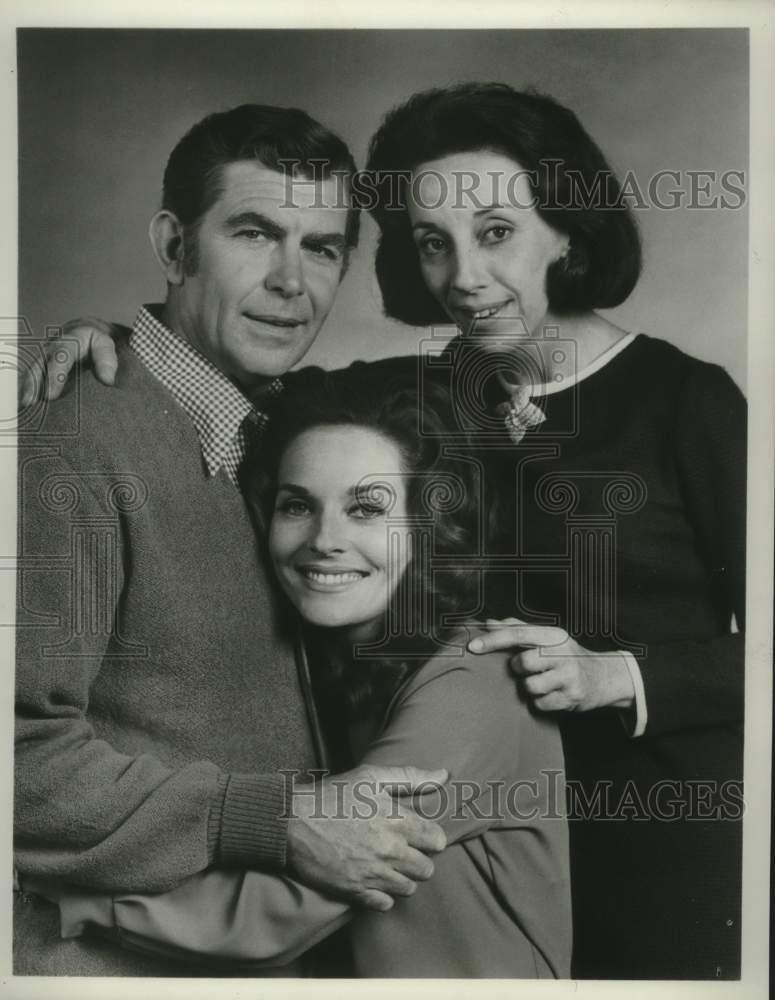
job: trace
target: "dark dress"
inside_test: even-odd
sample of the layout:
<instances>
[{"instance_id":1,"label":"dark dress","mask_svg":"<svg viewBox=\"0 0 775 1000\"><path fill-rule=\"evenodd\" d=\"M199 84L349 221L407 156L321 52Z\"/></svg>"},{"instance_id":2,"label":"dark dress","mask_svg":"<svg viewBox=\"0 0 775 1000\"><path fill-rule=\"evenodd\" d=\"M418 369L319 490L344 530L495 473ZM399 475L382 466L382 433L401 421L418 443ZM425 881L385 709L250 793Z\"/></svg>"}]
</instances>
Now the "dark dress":
<instances>
[{"instance_id":1,"label":"dark dress","mask_svg":"<svg viewBox=\"0 0 775 1000\"><path fill-rule=\"evenodd\" d=\"M496 452L488 475L506 501L506 529L492 550L513 553L526 569L491 579L489 593L498 614L559 623L588 649L630 649L639 661L645 692L647 723L643 736L631 739L618 712L609 709L561 717L569 790L574 928L574 975L581 978L737 978L740 967L741 842L744 663L743 634L729 634L733 614L740 631L744 625L746 426L744 398L723 369L691 358L668 343L640 335L599 370L566 389L537 399L548 419L510 453Z\"/></svg>"}]
</instances>

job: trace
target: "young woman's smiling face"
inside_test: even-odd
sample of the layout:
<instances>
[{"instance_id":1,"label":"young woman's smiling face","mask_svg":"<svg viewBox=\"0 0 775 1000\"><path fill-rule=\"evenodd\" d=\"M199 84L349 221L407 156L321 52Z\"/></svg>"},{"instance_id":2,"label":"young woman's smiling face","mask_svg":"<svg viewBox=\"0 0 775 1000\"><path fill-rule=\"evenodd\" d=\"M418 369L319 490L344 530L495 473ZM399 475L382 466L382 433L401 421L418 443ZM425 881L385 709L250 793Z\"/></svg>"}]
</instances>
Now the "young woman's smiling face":
<instances>
[{"instance_id":1,"label":"young woman's smiling face","mask_svg":"<svg viewBox=\"0 0 775 1000\"><path fill-rule=\"evenodd\" d=\"M464 333L491 339L501 335L531 335L538 332L547 316L546 275L549 265L560 258L568 248L568 237L550 227L537 212L528 177L518 163L501 153L486 149L449 155L420 165L414 173L408 211L423 278L431 293Z\"/></svg>"},{"instance_id":2,"label":"young woman's smiling face","mask_svg":"<svg viewBox=\"0 0 775 1000\"><path fill-rule=\"evenodd\" d=\"M388 438L369 428L345 425L310 428L291 441L280 461L277 496L269 534L270 551L281 585L304 619L321 627L346 627L353 640L366 640L378 633L389 600L409 562L405 473L399 447Z\"/></svg>"}]
</instances>

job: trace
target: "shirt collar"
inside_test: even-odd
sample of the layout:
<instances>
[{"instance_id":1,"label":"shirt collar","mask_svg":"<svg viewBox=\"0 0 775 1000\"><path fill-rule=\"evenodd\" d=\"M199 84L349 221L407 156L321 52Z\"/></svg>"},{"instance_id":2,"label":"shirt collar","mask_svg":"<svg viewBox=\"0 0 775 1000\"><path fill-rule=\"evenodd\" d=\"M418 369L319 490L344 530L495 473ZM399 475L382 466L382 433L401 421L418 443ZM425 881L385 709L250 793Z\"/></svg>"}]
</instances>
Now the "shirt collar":
<instances>
[{"instance_id":1,"label":"shirt collar","mask_svg":"<svg viewBox=\"0 0 775 1000\"><path fill-rule=\"evenodd\" d=\"M268 416L255 408L245 395L214 365L190 344L165 326L146 305L138 313L129 342L130 347L150 371L173 396L191 420L198 434L204 462L209 475L213 476L222 468L236 485L239 465L245 455L246 441L243 424L247 417L257 427L263 429L268 423ZM262 398L278 395L282 390L282 381L276 379L262 387Z\"/></svg>"}]
</instances>

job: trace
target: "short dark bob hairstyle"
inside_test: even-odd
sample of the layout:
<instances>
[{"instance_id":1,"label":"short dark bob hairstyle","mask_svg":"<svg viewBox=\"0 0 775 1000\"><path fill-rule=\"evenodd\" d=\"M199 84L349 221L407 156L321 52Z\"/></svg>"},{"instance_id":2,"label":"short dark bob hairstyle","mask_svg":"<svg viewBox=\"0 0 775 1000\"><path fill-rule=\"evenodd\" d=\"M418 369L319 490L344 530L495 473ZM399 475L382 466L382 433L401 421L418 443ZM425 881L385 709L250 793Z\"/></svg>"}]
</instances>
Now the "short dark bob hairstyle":
<instances>
[{"instance_id":1,"label":"short dark bob hairstyle","mask_svg":"<svg viewBox=\"0 0 775 1000\"><path fill-rule=\"evenodd\" d=\"M349 149L342 139L300 109L253 104L245 104L229 110L210 114L192 127L177 144L170 155L164 174L162 208L174 213L183 225L196 231L197 225L219 197L222 168L233 162L255 160L269 169L281 172L290 171L293 163L293 175L320 181L332 177L351 178L355 172L355 164ZM360 207L343 191L343 202L349 206L345 237L348 250L358 245Z\"/></svg>"},{"instance_id":2,"label":"short dark bob hairstyle","mask_svg":"<svg viewBox=\"0 0 775 1000\"><path fill-rule=\"evenodd\" d=\"M571 238L568 256L548 267L546 287L550 310L558 314L580 314L596 308L610 308L623 302L635 286L641 269L641 245L633 214L621 199L621 188L603 154L572 112L551 98L530 90L518 91L503 83L469 83L453 87L421 91L390 112L371 141L366 171L379 195L370 206L381 232L375 267L387 316L421 327L450 321L428 291L422 279L417 252L411 237L405 198L390 210L387 183L392 174L390 192L408 184L408 175L420 165L450 154L486 149L502 153L528 172L537 211L548 225Z\"/></svg>"},{"instance_id":3,"label":"short dark bob hairstyle","mask_svg":"<svg viewBox=\"0 0 775 1000\"><path fill-rule=\"evenodd\" d=\"M446 455L453 415L448 390L430 382L418 396L416 372L398 373L375 381L363 364L342 371L326 372L318 368L306 368L288 377L286 390L271 404L272 430L260 441L252 486L253 498L261 506L266 524L271 517L280 462L290 443L312 428L341 425L368 428L394 443L400 452L406 481L407 510L413 541L413 555L405 577L386 608L389 646L354 663L333 629L309 628L311 652L325 650L322 675L327 681L316 689L316 696L332 703L333 712L349 711L356 718L385 707L398 685L437 650L433 635L448 634L454 626L447 617L476 614L479 595L478 571L456 565L454 557L479 554L484 530L477 465ZM431 557L446 557L444 570L433 569Z\"/></svg>"}]
</instances>

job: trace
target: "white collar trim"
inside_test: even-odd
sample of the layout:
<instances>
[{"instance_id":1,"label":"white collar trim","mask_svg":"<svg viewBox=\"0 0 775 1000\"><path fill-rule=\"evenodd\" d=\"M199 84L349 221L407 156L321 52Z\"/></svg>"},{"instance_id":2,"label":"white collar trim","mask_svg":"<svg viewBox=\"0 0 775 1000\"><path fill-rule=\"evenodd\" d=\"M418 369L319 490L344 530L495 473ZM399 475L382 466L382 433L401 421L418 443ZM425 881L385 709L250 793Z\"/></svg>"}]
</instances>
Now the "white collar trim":
<instances>
[{"instance_id":1,"label":"white collar trim","mask_svg":"<svg viewBox=\"0 0 775 1000\"><path fill-rule=\"evenodd\" d=\"M580 371L558 382L542 383L534 385L531 390L531 397L548 396L565 390L579 383L598 371L606 365L617 355L627 348L636 337L635 333L628 333Z\"/></svg>"}]
</instances>

